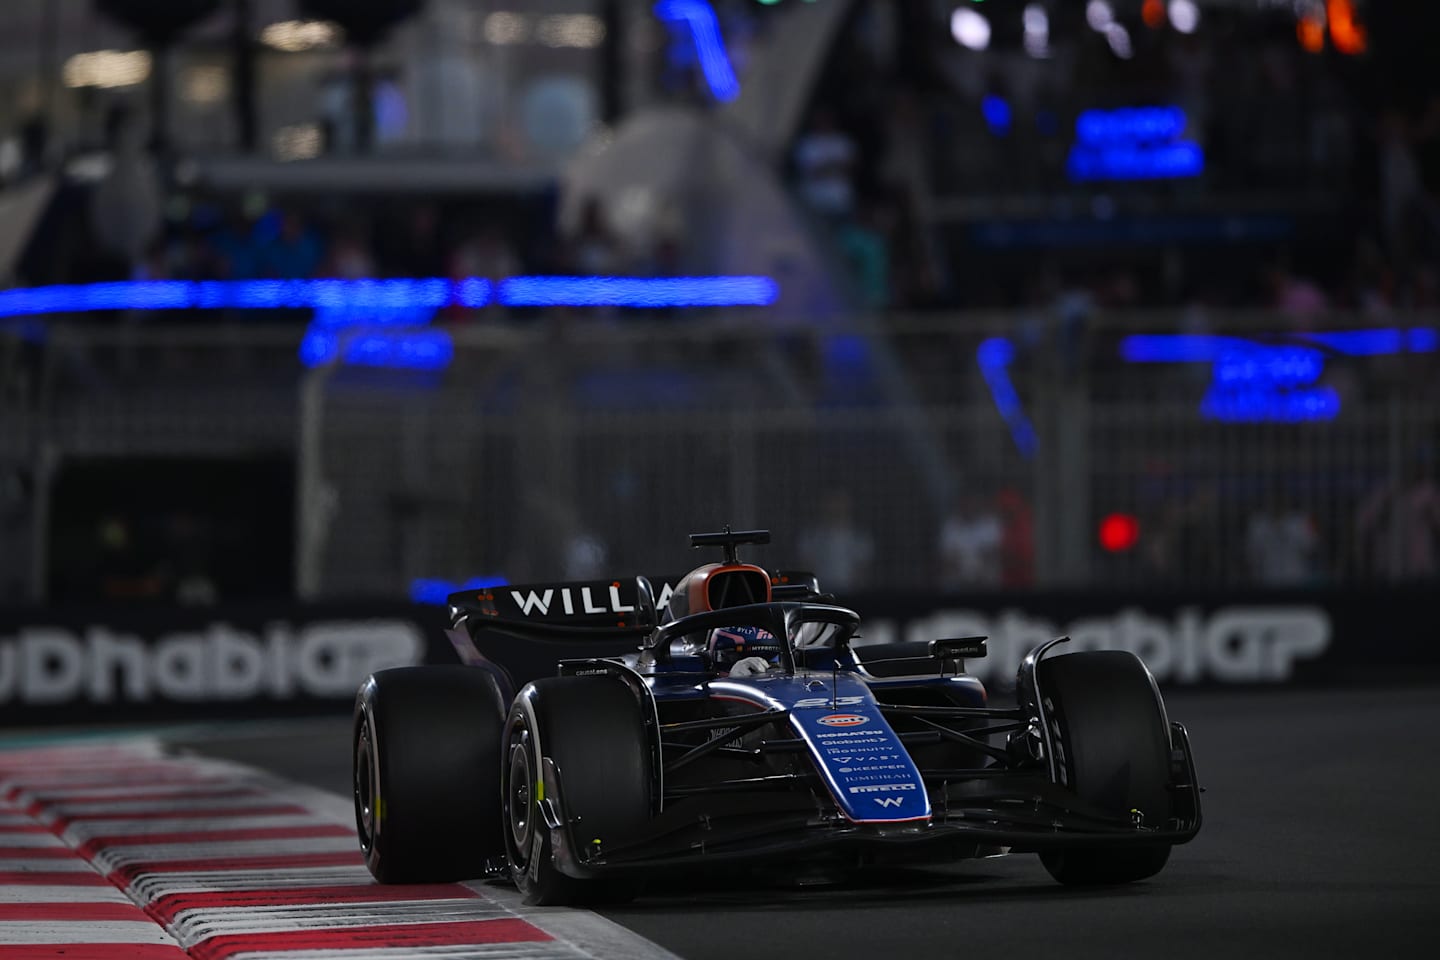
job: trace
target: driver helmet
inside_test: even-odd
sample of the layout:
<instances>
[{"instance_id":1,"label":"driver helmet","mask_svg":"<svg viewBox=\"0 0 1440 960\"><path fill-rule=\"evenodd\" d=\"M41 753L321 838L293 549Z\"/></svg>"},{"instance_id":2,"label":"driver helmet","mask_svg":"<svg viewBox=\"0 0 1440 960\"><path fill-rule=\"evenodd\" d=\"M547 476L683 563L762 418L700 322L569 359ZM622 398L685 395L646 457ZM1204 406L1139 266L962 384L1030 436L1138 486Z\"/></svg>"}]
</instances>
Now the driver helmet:
<instances>
[{"instance_id":1,"label":"driver helmet","mask_svg":"<svg viewBox=\"0 0 1440 960\"><path fill-rule=\"evenodd\" d=\"M774 635L758 626L735 626L711 629L707 645L707 651L714 668L723 673L729 673L734 666L742 660L758 657L768 665L778 664L781 652L781 644Z\"/></svg>"}]
</instances>

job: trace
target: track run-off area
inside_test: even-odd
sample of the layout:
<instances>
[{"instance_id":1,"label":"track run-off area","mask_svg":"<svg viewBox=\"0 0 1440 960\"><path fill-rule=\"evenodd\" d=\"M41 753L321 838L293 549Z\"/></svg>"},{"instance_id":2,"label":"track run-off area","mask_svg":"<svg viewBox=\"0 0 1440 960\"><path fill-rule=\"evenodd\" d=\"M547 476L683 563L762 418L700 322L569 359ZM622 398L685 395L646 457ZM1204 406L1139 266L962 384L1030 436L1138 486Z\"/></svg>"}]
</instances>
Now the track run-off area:
<instances>
[{"instance_id":1,"label":"track run-off area","mask_svg":"<svg viewBox=\"0 0 1440 960\"><path fill-rule=\"evenodd\" d=\"M349 717L112 731L26 731L0 735L0 960L123 958L292 958L664 958L802 957L806 960L1003 956L1056 957L1366 957L1433 948L1440 895L1440 686L1168 693L1169 713L1189 727L1205 796L1205 827L1154 880L1124 887L1069 890L1053 883L1033 855L871 872L841 882L807 886L760 877L671 879L653 884L637 902L600 911L524 907L511 889L491 882L389 888L372 882L359 856L349 802Z\"/></svg>"}]
</instances>

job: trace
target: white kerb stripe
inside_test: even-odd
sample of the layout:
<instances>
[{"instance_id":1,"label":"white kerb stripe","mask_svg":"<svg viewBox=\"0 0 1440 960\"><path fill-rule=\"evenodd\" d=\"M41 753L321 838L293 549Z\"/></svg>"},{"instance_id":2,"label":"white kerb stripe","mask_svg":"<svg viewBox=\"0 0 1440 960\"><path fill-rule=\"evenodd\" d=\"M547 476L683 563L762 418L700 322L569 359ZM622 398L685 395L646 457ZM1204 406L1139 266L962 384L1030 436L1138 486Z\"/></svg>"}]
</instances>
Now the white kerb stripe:
<instances>
[{"instance_id":1,"label":"white kerb stripe","mask_svg":"<svg viewBox=\"0 0 1440 960\"><path fill-rule=\"evenodd\" d=\"M281 814L251 817L205 818L84 820L71 823L64 832L64 836L77 844L93 837L120 835L168 834L173 833L300 827L332 827L336 825L308 814Z\"/></svg>"},{"instance_id":2,"label":"white kerb stripe","mask_svg":"<svg viewBox=\"0 0 1440 960\"><path fill-rule=\"evenodd\" d=\"M0 858L0 873L11 872L87 872L94 870L86 860L76 857L46 859L42 858L29 859L21 858Z\"/></svg>"},{"instance_id":3,"label":"white kerb stripe","mask_svg":"<svg viewBox=\"0 0 1440 960\"><path fill-rule=\"evenodd\" d=\"M86 944L107 943L162 944L175 945L175 941L157 924L147 921L22 921L18 922L0 922L0 944L12 945L35 944Z\"/></svg>"},{"instance_id":4,"label":"white kerb stripe","mask_svg":"<svg viewBox=\"0 0 1440 960\"><path fill-rule=\"evenodd\" d=\"M0 903L117 903L134 904L119 888L107 886L89 885L37 885L7 884L0 887Z\"/></svg>"},{"instance_id":5,"label":"white kerb stripe","mask_svg":"<svg viewBox=\"0 0 1440 960\"><path fill-rule=\"evenodd\" d=\"M258 788L254 782L223 779L195 784L129 784L97 787L91 786L45 787L26 784L20 796L26 806L33 802L50 803L62 802L68 797L91 797L120 799L136 796L163 796L179 798L188 796L209 794L221 790L253 790Z\"/></svg>"},{"instance_id":6,"label":"white kerb stripe","mask_svg":"<svg viewBox=\"0 0 1440 960\"><path fill-rule=\"evenodd\" d=\"M220 809L224 810L276 806L290 802L282 798L257 793L242 796L226 797L196 797L161 800L117 800L68 803L61 801L48 804L41 816L49 821L62 817L91 816L97 814L114 814L116 818L132 813L160 813L164 812Z\"/></svg>"},{"instance_id":7,"label":"white kerb stripe","mask_svg":"<svg viewBox=\"0 0 1440 960\"><path fill-rule=\"evenodd\" d=\"M305 929L337 930L354 927L427 923L450 923L513 919L513 915L495 904L472 900L451 900L447 901L412 901L395 903L333 904L308 906L209 908L179 911L170 927L181 942L189 946L213 936L290 931Z\"/></svg>"},{"instance_id":8,"label":"white kerb stripe","mask_svg":"<svg viewBox=\"0 0 1440 960\"><path fill-rule=\"evenodd\" d=\"M282 869L266 872L238 871L234 872L222 871L143 874L129 885L133 895L145 903L170 894L239 891L262 889L300 889L313 886L366 885L373 882L366 867L342 867Z\"/></svg>"},{"instance_id":9,"label":"white kerb stripe","mask_svg":"<svg viewBox=\"0 0 1440 960\"><path fill-rule=\"evenodd\" d=\"M0 835L0 847L30 848L61 847L67 846L60 838L50 833L9 833Z\"/></svg>"},{"instance_id":10,"label":"white kerb stripe","mask_svg":"<svg viewBox=\"0 0 1440 960\"><path fill-rule=\"evenodd\" d=\"M338 836L271 840L229 841L159 844L129 843L110 845L96 854L93 861L101 872L108 872L121 866L157 861L190 860L253 856L275 856L310 853L331 853L360 852L355 837Z\"/></svg>"}]
</instances>

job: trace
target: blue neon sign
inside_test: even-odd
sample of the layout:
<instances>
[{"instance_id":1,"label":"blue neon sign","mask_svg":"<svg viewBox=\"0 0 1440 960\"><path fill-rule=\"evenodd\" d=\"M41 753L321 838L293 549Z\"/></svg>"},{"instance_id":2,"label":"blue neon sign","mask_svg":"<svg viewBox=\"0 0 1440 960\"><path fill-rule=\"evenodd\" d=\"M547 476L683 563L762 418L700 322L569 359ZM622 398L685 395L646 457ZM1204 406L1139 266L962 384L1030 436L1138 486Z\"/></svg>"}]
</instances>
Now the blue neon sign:
<instances>
[{"instance_id":1,"label":"blue neon sign","mask_svg":"<svg viewBox=\"0 0 1440 960\"><path fill-rule=\"evenodd\" d=\"M1296 422L1333 420L1341 411L1341 400L1333 388L1315 385L1324 372L1326 350L1350 356L1369 356L1408 353L1433 353L1440 349L1440 328L1418 327L1299 333L1283 344L1263 343L1237 336L1217 335L1131 335L1122 339L1119 350L1125 361L1139 363L1180 363L1203 362L1212 364L1211 382L1199 410L1204 418L1225 422Z\"/></svg>"},{"instance_id":2,"label":"blue neon sign","mask_svg":"<svg viewBox=\"0 0 1440 960\"><path fill-rule=\"evenodd\" d=\"M1182 139L1187 122L1185 112L1178 106L1124 108L1112 110L1086 110L1076 120L1076 140L1067 157L1067 174L1073 181L1130 181L1186 178L1200 175L1204 168L1203 150L1196 142Z\"/></svg>"},{"instance_id":3,"label":"blue neon sign","mask_svg":"<svg viewBox=\"0 0 1440 960\"><path fill-rule=\"evenodd\" d=\"M28 339L42 339L45 330L28 317L113 310L308 309L315 311L298 353L306 367L337 361L351 365L436 370L449 366L454 348L447 332L429 327L437 310L451 305L475 309L496 301L508 306L679 308L770 305L779 297L778 283L765 276L625 277L525 276L508 278L495 285L485 278L426 278L209 281L134 281L0 290L0 317L19 320L6 326ZM347 336L346 331L366 327L366 333Z\"/></svg>"}]
</instances>

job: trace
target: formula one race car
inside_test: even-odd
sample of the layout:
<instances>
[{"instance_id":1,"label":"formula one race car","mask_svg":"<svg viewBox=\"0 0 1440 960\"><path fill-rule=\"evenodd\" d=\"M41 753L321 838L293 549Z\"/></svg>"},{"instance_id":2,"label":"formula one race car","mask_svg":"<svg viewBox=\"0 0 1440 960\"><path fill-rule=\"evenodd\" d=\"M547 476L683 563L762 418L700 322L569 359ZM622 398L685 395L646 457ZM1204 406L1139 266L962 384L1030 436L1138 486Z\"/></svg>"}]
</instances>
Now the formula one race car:
<instances>
[{"instance_id":1,"label":"formula one race car","mask_svg":"<svg viewBox=\"0 0 1440 960\"><path fill-rule=\"evenodd\" d=\"M375 673L359 689L354 722L354 797L361 844L372 874L382 882L440 882L506 871L532 904L592 902L634 896L640 879L670 869L746 864L841 871L876 862L948 860L1033 851L1057 880L1068 884L1121 883L1150 877L1201 827L1200 793L1185 727L1171 721L1146 665L1129 652L1097 651L1047 656L1064 638L1034 648L1019 667L1015 706L991 706L980 680L964 673L963 660L986 655L984 638L937 639L929 643L852 645L861 621L854 611L832 604L811 575L770 573L736 558L738 544L769 542L767 531L691 535L692 545L721 547L725 562L701 565L657 596L648 579L497 588L451 595L449 635L464 665L399 668Z\"/></svg>"}]
</instances>

